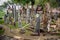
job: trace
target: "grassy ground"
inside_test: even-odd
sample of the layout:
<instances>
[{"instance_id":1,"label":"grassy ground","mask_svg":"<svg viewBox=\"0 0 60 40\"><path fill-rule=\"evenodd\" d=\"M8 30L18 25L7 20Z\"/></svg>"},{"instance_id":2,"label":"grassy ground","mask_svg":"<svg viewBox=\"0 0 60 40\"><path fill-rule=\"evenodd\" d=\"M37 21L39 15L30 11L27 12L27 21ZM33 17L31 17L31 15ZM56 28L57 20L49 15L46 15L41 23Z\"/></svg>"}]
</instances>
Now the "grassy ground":
<instances>
[{"instance_id":1,"label":"grassy ground","mask_svg":"<svg viewBox=\"0 0 60 40\"><path fill-rule=\"evenodd\" d=\"M18 22L16 22L16 26L8 24L6 25L12 29L16 28L20 28L18 26ZM22 26L23 28L27 28L29 25L30 24L26 24L23 20L22 22Z\"/></svg>"}]
</instances>

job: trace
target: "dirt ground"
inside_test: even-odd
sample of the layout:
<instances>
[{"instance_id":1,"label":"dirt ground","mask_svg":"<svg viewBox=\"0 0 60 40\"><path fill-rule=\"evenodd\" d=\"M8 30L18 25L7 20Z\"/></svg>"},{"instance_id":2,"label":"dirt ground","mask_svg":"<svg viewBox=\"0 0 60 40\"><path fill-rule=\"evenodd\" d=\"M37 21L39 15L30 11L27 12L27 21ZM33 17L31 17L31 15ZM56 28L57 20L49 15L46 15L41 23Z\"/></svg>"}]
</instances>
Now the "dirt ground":
<instances>
[{"instance_id":1,"label":"dirt ground","mask_svg":"<svg viewBox=\"0 0 60 40\"><path fill-rule=\"evenodd\" d=\"M42 34L39 36L34 36L22 34L18 33L19 29L12 29L12 32L8 26L7 28L4 24L5 33L3 34L11 37L22 38L20 39L19 40L23 39L21 40L46 40L48 38L58 38L58 36L52 35L48 35L42 36Z\"/></svg>"}]
</instances>

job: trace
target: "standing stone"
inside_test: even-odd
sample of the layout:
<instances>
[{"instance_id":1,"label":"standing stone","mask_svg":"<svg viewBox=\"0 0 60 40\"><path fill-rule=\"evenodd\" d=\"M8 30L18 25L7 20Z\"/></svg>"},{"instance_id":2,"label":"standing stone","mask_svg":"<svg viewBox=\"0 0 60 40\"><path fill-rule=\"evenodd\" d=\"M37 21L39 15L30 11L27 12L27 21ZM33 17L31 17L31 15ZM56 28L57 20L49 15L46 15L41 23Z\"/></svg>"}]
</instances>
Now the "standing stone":
<instances>
[{"instance_id":1,"label":"standing stone","mask_svg":"<svg viewBox=\"0 0 60 40\"><path fill-rule=\"evenodd\" d=\"M30 21L30 9L28 7L26 13L27 11L27 18L26 22L29 23Z\"/></svg>"},{"instance_id":2,"label":"standing stone","mask_svg":"<svg viewBox=\"0 0 60 40\"><path fill-rule=\"evenodd\" d=\"M20 11L20 7L18 5L18 27L22 28L20 27L22 27L21 20Z\"/></svg>"},{"instance_id":3,"label":"standing stone","mask_svg":"<svg viewBox=\"0 0 60 40\"><path fill-rule=\"evenodd\" d=\"M36 34L37 32L39 36L40 34L40 15L38 14L36 14L36 30L35 28Z\"/></svg>"},{"instance_id":4,"label":"standing stone","mask_svg":"<svg viewBox=\"0 0 60 40\"><path fill-rule=\"evenodd\" d=\"M6 23L6 15L4 15L4 23Z\"/></svg>"},{"instance_id":5,"label":"standing stone","mask_svg":"<svg viewBox=\"0 0 60 40\"><path fill-rule=\"evenodd\" d=\"M14 26L16 26L16 5L14 3L12 6L12 10L14 21Z\"/></svg>"},{"instance_id":6,"label":"standing stone","mask_svg":"<svg viewBox=\"0 0 60 40\"><path fill-rule=\"evenodd\" d=\"M16 5L16 21L18 21L18 5Z\"/></svg>"},{"instance_id":7,"label":"standing stone","mask_svg":"<svg viewBox=\"0 0 60 40\"><path fill-rule=\"evenodd\" d=\"M12 9L13 19L14 17L14 8L12 4Z\"/></svg>"},{"instance_id":8,"label":"standing stone","mask_svg":"<svg viewBox=\"0 0 60 40\"><path fill-rule=\"evenodd\" d=\"M10 6L8 9L8 11L9 23L12 24L12 18L13 14L12 16L12 10Z\"/></svg>"},{"instance_id":9,"label":"standing stone","mask_svg":"<svg viewBox=\"0 0 60 40\"><path fill-rule=\"evenodd\" d=\"M5 13L4 19L4 21L7 25L7 15Z\"/></svg>"},{"instance_id":10,"label":"standing stone","mask_svg":"<svg viewBox=\"0 0 60 40\"><path fill-rule=\"evenodd\" d=\"M16 11L16 21L18 21L18 11Z\"/></svg>"},{"instance_id":11,"label":"standing stone","mask_svg":"<svg viewBox=\"0 0 60 40\"><path fill-rule=\"evenodd\" d=\"M36 11L37 12L36 17L36 29L35 29L39 36L40 34L40 25L41 27L40 23L42 22L42 16L43 10L42 12L43 9L41 5L38 5Z\"/></svg>"},{"instance_id":12,"label":"standing stone","mask_svg":"<svg viewBox=\"0 0 60 40\"><path fill-rule=\"evenodd\" d=\"M20 27L22 27L20 16L18 14L18 27L22 28Z\"/></svg>"},{"instance_id":13,"label":"standing stone","mask_svg":"<svg viewBox=\"0 0 60 40\"><path fill-rule=\"evenodd\" d=\"M4 23L7 24L7 9L5 12L4 19Z\"/></svg>"},{"instance_id":14,"label":"standing stone","mask_svg":"<svg viewBox=\"0 0 60 40\"><path fill-rule=\"evenodd\" d=\"M14 18L14 22L16 22L16 5L14 3L13 8L13 12Z\"/></svg>"},{"instance_id":15,"label":"standing stone","mask_svg":"<svg viewBox=\"0 0 60 40\"><path fill-rule=\"evenodd\" d=\"M10 21L9 20L9 13L7 9L7 12L6 17L7 15L6 21L8 25Z\"/></svg>"},{"instance_id":16,"label":"standing stone","mask_svg":"<svg viewBox=\"0 0 60 40\"><path fill-rule=\"evenodd\" d=\"M52 19L48 20L48 25L47 26L48 31L49 33L50 29L51 24L50 26L51 20Z\"/></svg>"}]
</instances>

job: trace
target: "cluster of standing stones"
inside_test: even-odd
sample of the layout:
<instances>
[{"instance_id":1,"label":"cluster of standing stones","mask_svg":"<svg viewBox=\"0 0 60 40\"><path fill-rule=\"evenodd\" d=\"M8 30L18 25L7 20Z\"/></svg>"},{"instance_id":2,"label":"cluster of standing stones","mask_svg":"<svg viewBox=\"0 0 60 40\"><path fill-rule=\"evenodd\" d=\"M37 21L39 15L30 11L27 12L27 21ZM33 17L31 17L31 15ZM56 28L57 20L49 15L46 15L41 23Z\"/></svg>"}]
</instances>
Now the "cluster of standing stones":
<instances>
[{"instance_id":1,"label":"cluster of standing stones","mask_svg":"<svg viewBox=\"0 0 60 40\"><path fill-rule=\"evenodd\" d=\"M10 5L8 6L7 11L4 17L4 20L6 24L11 24L15 26L17 21L18 23L18 27L22 27L22 23L20 22L25 21L27 25L29 22L31 26L32 25L35 26L35 32L39 34L37 35L40 35L40 29L41 25L40 25L42 21L43 23L44 29L48 29L49 32L50 28L49 30L50 26L50 23L52 19L51 18L50 11L49 13L49 8L45 7L45 11L43 11L43 7L40 5L39 5L35 8L32 9L32 8L20 6L21 5L15 5L15 4L11 6ZM56 13L54 17L55 17L55 20L57 18ZM33 23L34 23L34 24L33 25Z\"/></svg>"}]
</instances>

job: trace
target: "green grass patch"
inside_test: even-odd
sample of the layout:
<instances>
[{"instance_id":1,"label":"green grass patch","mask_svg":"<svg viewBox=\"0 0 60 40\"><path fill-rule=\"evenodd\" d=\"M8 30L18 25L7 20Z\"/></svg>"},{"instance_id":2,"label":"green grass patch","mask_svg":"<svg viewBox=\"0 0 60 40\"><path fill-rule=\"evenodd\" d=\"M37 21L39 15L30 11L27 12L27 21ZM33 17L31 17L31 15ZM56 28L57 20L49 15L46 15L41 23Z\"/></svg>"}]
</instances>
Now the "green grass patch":
<instances>
[{"instance_id":1,"label":"green grass patch","mask_svg":"<svg viewBox=\"0 0 60 40\"><path fill-rule=\"evenodd\" d=\"M53 19L51 23L51 24L55 24L56 22L57 21Z\"/></svg>"},{"instance_id":2,"label":"green grass patch","mask_svg":"<svg viewBox=\"0 0 60 40\"><path fill-rule=\"evenodd\" d=\"M0 24L3 24L4 22L4 20L2 19L0 19Z\"/></svg>"},{"instance_id":3,"label":"green grass patch","mask_svg":"<svg viewBox=\"0 0 60 40\"><path fill-rule=\"evenodd\" d=\"M0 35L3 35L4 34L4 30L0 30Z\"/></svg>"},{"instance_id":4,"label":"green grass patch","mask_svg":"<svg viewBox=\"0 0 60 40\"><path fill-rule=\"evenodd\" d=\"M9 29L13 29L18 28L18 26L10 25L7 26L11 28Z\"/></svg>"},{"instance_id":5,"label":"green grass patch","mask_svg":"<svg viewBox=\"0 0 60 40\"><path fill-rule=\"evenodd\" d=\"M22 21L22 27L24 28L28 28L29 24L25 24L27 23L24 21Z\"/></svg>"},{"instance_id":6,"label":"green grass patch","mask_svg":"<svg viewBox=\"0 0 60 40\"><path fill-rule=\"evenodd\" d=\"M9 29L12 29L17 28L13 25L7 25L11 28Z\"/></svg>"},{"instance_id":7,"label":"green grass patch","mask_svg":"<svg viewBox=\"0 0 60 40\"><path fill-rule=\"evenodd\" d=\"M22 26L25 26L26 25L25 21L22 21Z\"/></svg>"},{"instance_id":8,"label":"green grass patch","mask_svg":"<svg viewBox=\"0 0 60 40\"><path fill-rule=\"evenodd\" d=\"M16 26L8 24L6 26L10 27L11 29L20 28L18 26L18 22L16 22ZM22 23L22 27L25 29L29 27L29 24L26 24L23 20Z\"/></svg>"},{"instance_id":9,"label":"green grass patch","mask_svg":"<svg viewBox=\"0 0 60 40\"><path fill-rule=\"evenodd\" d=\"M16 26L10 24L6 24L6 26L7 26L11 29L19 28L18 27L18 23L16 21Z\"/></svg>"},{"instance_id":10,"label":"green grass patch","mask_svg":"<svg viewBox=\"0 0 60 40\"><path fill-rule=\"evenodd\" d=\"M29 24L24 25L26 26L22 26L25 28L29 28Z\"/></svg>"}]
</instances>

